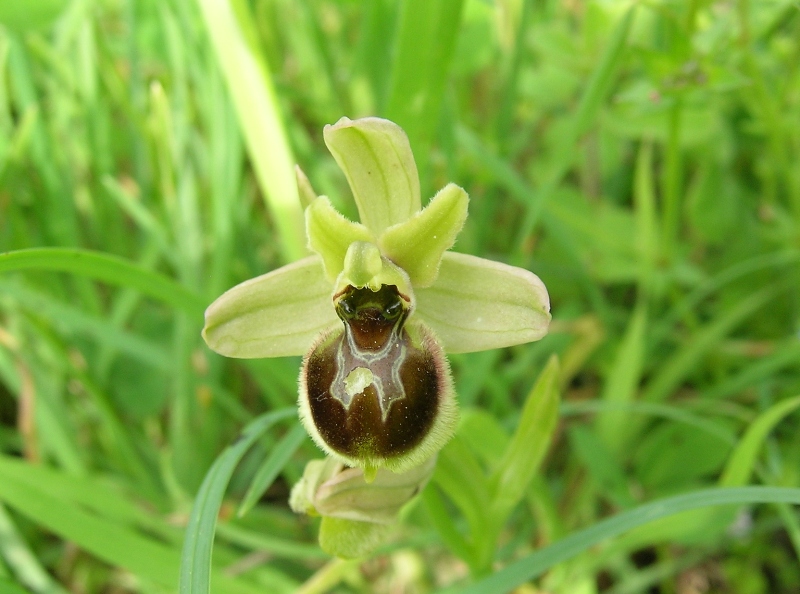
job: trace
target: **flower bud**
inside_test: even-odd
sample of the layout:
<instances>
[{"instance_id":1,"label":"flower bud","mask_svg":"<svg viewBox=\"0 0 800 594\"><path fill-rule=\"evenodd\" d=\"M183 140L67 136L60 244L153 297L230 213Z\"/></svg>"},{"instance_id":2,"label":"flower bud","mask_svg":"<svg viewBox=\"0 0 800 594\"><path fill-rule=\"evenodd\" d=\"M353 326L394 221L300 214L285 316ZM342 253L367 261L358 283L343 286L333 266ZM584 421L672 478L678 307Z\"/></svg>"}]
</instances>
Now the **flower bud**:
<instances>
[{"instance_id":1,"label":"flower bud","mask_svg":"<svg viewBox=\"0 0 800 594\"><path fill-rule=\"evenodd\" d=\"M309 461L300 481L293 487L290 499L290 506L295 512L323 516L319 537L321 547L328 553L345 558L354 558L368 554L384 541L403 506L416 496L423 488L432 475L435 465L435 457L431 457L427 462L400 474L383 469L377 472L374 482L366 483L363 468L345 468L342 463L331 458Z\"/></svg>"},{"instance_id":2,"label":"flower bud","mask_svg":"<svg viewBox=\"0 0 800 594\"><path fill-rule=\"evenodd\" d=\"M335 309L344 325L322 334L305 357L300 376L300 397L301 419L312 437L323 450L348 465L364 468L367 480L371 480L380 466L401 473L420 464L441 448L454 432L457 414L449 366L439 343L432 331L418 321L410 320L411 299L401 294L395 285L382 285L376 292L368 287L359 288L349 285L334 297Z\"/></svg>"}]
</instances>

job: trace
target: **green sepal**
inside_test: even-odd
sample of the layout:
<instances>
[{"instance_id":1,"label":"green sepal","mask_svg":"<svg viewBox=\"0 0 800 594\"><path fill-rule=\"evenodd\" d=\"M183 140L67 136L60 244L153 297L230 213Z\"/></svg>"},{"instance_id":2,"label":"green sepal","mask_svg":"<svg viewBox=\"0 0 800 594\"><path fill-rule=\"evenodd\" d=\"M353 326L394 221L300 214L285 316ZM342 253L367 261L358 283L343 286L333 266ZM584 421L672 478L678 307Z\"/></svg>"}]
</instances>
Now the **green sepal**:
<instances>
[{"instance_id":1,"label":"green sepal","mask_svg":"<svg viewBox=\"0 0 800 594\"><path fill-rule=\"evenodd\" d=\"M422 288L431 286L437 278L440 264L444 252L452 247L467 218L468 198L466 191L454 184L449 184L438 192L427 206L409 219L386 230L379 238L379 244L383 253L400 267L405 270L414 286Z\"/></svg>"},{"instance_id":2,"label":"green sepal","mask_svg":"<svg viewBox=\"0 0 800 594\"><path fill-rule=\"evenodd\" d=\"M321 332L338 321L330 296L331 284L326 280L320 257L310 256L261 276L251 279L233 287L218 298L207 308L202 335L210 349L225 356L240 358L259 358L303 355Z\"/></svg>"},{"instance_id":3,"label":"green sepal","mask_svg":"<svg viewBox=\"0 0 800 594\"><path fill-rule=\"evenodd\" d=\"M372 236L364 225L350 221L334 209L327 197L321 196L313 201L306 210L306 230L309 247L323 259L326 276L332 284L342 271L348 249L353 242L372 242Z\"/></svg>"},{"instance_id":4,"label":"green sepal","mask_svg":"<svg viewBox=\"0 0 800 594\"><path fill-rule=\"evenodd\" d=\"M363 557L371 553L384 542L392 529L391 525L357 521L332 517L323 517L320 528L319 537L320 547L327 553L343 559L353 559Z\"/></svg>"},{"instance_id":5,"label":"green sepal","mask_svg":"<svg viewBox=\"0 0 800 594\"><path fill-rule=\"evenodd\" d=\"M351 120L345 117L340 119L336 124L325 126L323 133L326 144L346 177L351 188L359 213L361 222L376 236L389 227L408 219L421 208L420 190L418 172L407 136L399 126L387 120L373 117Z\"/></svg>"},{"instance_id":6,"label":"green sepal","mask_svg":"<svg viewBox=\"0 0 800 594\"><path fill-rule=\"evenodd\" d=\"M537 276L524 269L465 254L446 252L442 259L438 276L433 286L416 290L417 308L415 315L432 328L448 353L465 353L504 347L539 340L546 334L551 319L549 297L545 286Z\"/></svg>"}]
</instances>

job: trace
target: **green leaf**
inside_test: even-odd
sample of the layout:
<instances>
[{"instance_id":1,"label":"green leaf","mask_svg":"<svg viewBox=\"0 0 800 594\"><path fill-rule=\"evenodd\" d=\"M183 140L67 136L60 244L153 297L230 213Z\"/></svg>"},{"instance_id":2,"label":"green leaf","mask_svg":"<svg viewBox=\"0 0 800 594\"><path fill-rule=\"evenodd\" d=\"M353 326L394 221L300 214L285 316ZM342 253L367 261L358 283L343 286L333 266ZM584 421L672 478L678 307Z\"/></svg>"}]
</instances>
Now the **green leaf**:
<instances>
[{"instance_id":1,"label":"green leaf","mask_svg":"<svg viewBox=\"0 0 800 594\"><path fill-rule=\"evenodd\" d=\"M108 254L73 248L32 248L12 252L0 253L0 272L32 270L45 270L67 272L88 277L111 284L135 289L146 295L161 301L180 311L198 316L205 306L202 298L171 279L142 267L122 258Z\"/></svg>"},{"instance_id":2,"label":"green leaf","mask_svg":"<svg viewBox=\"0 0 800 594\"><path fill-rule=\"evenodd\" d=\"M613 365L605 380L601 397L603 402L614 405L623 405L633 401L641 378L643 361L645 354L645 334L648 316L646 307L643 300L637 304L621 342L618 346ZM596 420L596 425L598 434L611 451L617 453L621 452L629 434L627 419L629 413L621 409L600 412Z\"/></svg>"},{"instance_id":3,"label":"green leaf","mask_svg":"<svg viewBox=\"0 0 800 594\"><path fill-rule=\"evenodd\" d=\"M60 14L67 5L67 0L36 0L32 2L18 2L5 0L0 2L0 23L18 33L24 33L30 30L43 28L51 24Z\"/></svg>"},{"instance_id":4,"label":"green leaf","mask_svg":"<svg viewBox=\"0 0 800 594\"><path fill-rule=\"evenodd\" d=\"M0 578L0 594L30 594L30 592L21 587L21 586L3 578Z\"/></svg>"},{"instance_id":5,"label":"green leaf","mask_svg":"<svg viewBox=\"0 0 800 594\"><path fill-rule=\"evenodd\" d=\"M624 509L632 507L635 502L629 490L625 471L619 461L594 432L584 426L576 425L569 429L570 444L603 495L610 499L614 504Z\"/></svg>"},{"instance_id":6,"label":"green leaf","mask_svg":"<svg viewBox=\"0 0 800 594\"><path fill-rule=\"evenodd\" d=\"M0 556L13 571L19 581L25 584L36 593L51 594L66 594L66 590L57 584L42 565L21 535L4 507L0 503ZM4 592L4 584L0 579L0 594Z\"/></svg>"},{"instance_id":7,"label":"green leaf","mask_svg":"<svg viewBox=\"0 0 800 594\"><path fill-rule=\"evenodd\" d=\"M275 424L296 414L295 408L291 407L260 416L243 429L240 435L216 460L207 474L196 497L186 532L180 566L180 594L208 594L211 590L211 561L215 527L225 491L236 466L255 441Z\"/></svg>"},{"instance_id":8,"label":"green leaf","mask_svg":"<svg viewBox=\"0 0 800 594\"><path fill-rule=\"evenodd\" d=\"M405 132L395 123L379 118L364 118L356 120L341 118L336 124L325 126L323 134L326 144L348 180L359 212L361 222L377 237L388 227L407 220L421 208L419 180L416 164Z\"/></svg>"},{"instance_id":9,"label":"green leaf","mask_svg":"<svg viewBox=\"0 0 800 594\"><path fill-rule=\"evenodd\" d=\"M386 116L404 128L411 140L411 144L424 171L427 170L428 154L441 112L441 105L460 28L464 0L440 0L436 2L425 0L410 0L402 4L399 27L394 48L389 99L385 111Z\"/></svg>"},{"instance_id":10,"label":"green leaf","mask_svg":"<svg viewBox=\"0 0 800 594\"><path fill-rule=\"evenodd\" d=\"M420 288L429 287L437 278L442 257L445 251L452 247L467 218L468 197L465 191L454 184L449 184L438 192L427 206L408 220L387 229L379 238L379 243L382 253L406 271L413 285Z\"/></svg>"},{"instance_id":11,"label":"green leaf","mask_svg":"<svg viewBox=\"0 0 800 594\"><path fill-rule=\"evenodd\" d=\"M77 505L72 501L64 499L58 491L54 491L52 484L36 473L24 473L30 466L19 461L2 458L0 462L0 499L35 522L98 558L113 566L123 568L165 588L174 588L180 562L180 556L177 549L165 544L158 539L142 535L137 530ZM260 590L217 573L215 581L219 591L234 594L254 594ZM16 472L14 466L22 467L23 472ZM50 471L57 475L64 475L55 471Z\"/></svg>"},{"instance_id":12,"label":"green leaf","mask_svg":"<svg viewBox=\"0 0 800 594\"><path fill-rule=\"evenodd\" d=\"M541 280L529 271L497 262L454 252L445 252L437 280L431 287L415 291L417 302L417 315L434 330L447 352L454 353L472 352L508 346L538 340L546 334L550 319L548 293Z\"/></svg>"},{"instance_id":13,"label":"green leaf","mask_svg":"<svg viewBox=\"0 0 800 594\"><path fill-rule=\"evenodd\" d=\"M560 396L559 391L559 366L557 357L553 354L528 395L520 417L519 424L500 463L492 474L493 498L492 509L496 517L504 520L514 507L519 503L550 445L557 421Z\"/></svg>"},{"instance_id":14,"label":"green leaf","mask_svg":"<svg viewBox=\"0 0 800 594\"><path fill-rule=\"evenodd\" d=\"M434 474L433 481L453 502L460 510L469 524L474 539L484 532L487 519L486 513L491 502L489 488L482 468L472 452L457 434L440 452Z\"/></svg>"},{"instance_id":15,"label":"green leaf","mask_svg":"<svg viewBox=\"0 0 800 594\"><path fill-rule=\"evenodd\" d=\"M464 588L455 590L459 594L502 594L539 576L554 566L583 552L608 539L661 518L665 518L684 511L711 506L762 503L788 503L800 505L800 489L768 487L740 487L702 490L651 502L599 522L585 529L576 532L558 541L508 565L499 571Z\"/></svg>"},{"instance_id":16,"label":"green leaf","mask_svg":"<svg viewBox=\"0 0 800 594\"><path fill-rule=\"evenodd\" d=\"M258 501L270 486L283 468L302 443L307 434L302 425L298 423L274 446L269 455L258 469L250 484L242 502L239 507L237 514L240 517L244 516Z\"/></svg>"},{"instance_id":17,"label":"green leaf","mask_svg":"<svg viewBox=\"0 0 800 594\"><path fill-rule=\"evenodd\" d=\"M470 565L474 565L473 553L468 543L458 530L454 517L443 501L438 489L435 485L430 485L422 492L422 497L434 526L447 547L457 556Z\"/></svg>"},{"instance_id":18,"label":"green leaf","mask_svg":"<svg viewBox=\"0 0 800 594\"><path fill-rule=\"evenodd\" d=\"M800 406L800 395L792 398L778 402L762 413L758 417L748 428L729 458L719 482L720 486L737 486L746 484L755 466L757 456L766 438L778 423Z\"/></svg>"},{"instance_id":19,"label":"green leaf","mask_svg":"<svg viewBox=\"0 0 800 594\"><path fill-rule=\"evenodd\" d=\"M634 192L635 204L636 240L637 255L639 256L639 290L646 293L651 287L657 263L659 244L659 237L656 216L656 201L653 174L653 153L652 144L646 142L640 147L637 157L635 169L635 188Z\"/></svg>"}]
</instances>

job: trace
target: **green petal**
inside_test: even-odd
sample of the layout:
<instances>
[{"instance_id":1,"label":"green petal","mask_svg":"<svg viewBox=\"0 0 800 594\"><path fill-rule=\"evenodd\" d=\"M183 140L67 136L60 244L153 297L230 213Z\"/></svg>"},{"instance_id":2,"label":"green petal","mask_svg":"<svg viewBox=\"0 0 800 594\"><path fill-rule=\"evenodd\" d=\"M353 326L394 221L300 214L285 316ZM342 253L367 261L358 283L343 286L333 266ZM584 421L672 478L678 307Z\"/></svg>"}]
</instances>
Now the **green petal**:
<instances>
[{"instance_id":1,"label":"green petal","mask_svg":"<svg viewBox=\"0 0 800 594\"><path fill-rule=\"evenodd\" d=\"M335 124L326 126L323 133L326 144L348 180L358 208L361 221L377 236L390 226L405 221L421 208L418 172L407 136L399 126L387 120L371 117L355 120L342 118Z\"/></svg>"},{"instance_id":2,"label":"green petal","mask_svg":"<svg viewBox=\"0 0 800 594\"><path fill-rule=\"evenodd\" d=\"M546 334L550 319L548 293L542 281L529 271L497 262L463 254L448 252L443 256L437 281L429 288L416 291L417 315L434 330L448 352L455 353L479 351L509 346L538 340Z\"/></svg>"},{"instance_id":3,"label":"green petal","mask_svg":"<svg viewBox=\"0 0 800 594\"><path fill-rule=\"evenodd\" d=\"M331 295L332 286L325 278L320 258L311 256L240 284L225 292L206 309L203 337L210 348L225 356L241 358L257 358L302 355L307 351L316 336L324 329L339 321L332 304Z\"/></svg>"},{"instance_id":4,"label":"green petal","mask_svg":"<svg viewBox=\"0 0 800 594\"><path fill-rule=\"evenodd\" d=\"M455 184L449 184L439 191L427 206L408 220L386 230L378 240L383 253L407 272L413 285L417 287L429 287L436 279L443 253L452 247L467 217L468 197L465 191Z\"/></svg>"},{"instance_id":5,"label":"green petal","mask_svg":"<svg viewBox=\"0 0 800 594\"><path fill-rule=\"evenodd\" d=\"M306 210L306 231L310 248L323 259L325 273L332 284L343 269L346 254L349 247L355 241L367 242L372 241L371 235L364 225L350 221L334 209L327 197L319 196Z\"/></svg>"}]
</instances>

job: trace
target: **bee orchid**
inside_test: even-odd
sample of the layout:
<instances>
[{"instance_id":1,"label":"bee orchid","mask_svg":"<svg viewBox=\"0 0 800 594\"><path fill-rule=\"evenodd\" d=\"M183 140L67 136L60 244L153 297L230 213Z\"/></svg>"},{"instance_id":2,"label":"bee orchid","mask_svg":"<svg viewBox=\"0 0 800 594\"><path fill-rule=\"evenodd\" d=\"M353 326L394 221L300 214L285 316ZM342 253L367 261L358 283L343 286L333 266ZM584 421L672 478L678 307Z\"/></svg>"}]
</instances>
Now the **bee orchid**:
<instances>
[{"instance_id":1,"label":"bee orchid","mask_svg":"<svg viewBox=\"0 0 800 594\"><path fill-rule=\"evenodd\" d=\"M360 470L369 484L381 469L404 474L428 462L453 435L457 421L457 407L449 365L444 352L461 353L498 348L538 340L546 334L550 319L548 294L542 280L527 270L468 255L449 252L467 217L468 195L454 183L444 187L422 208L417 168L405 132L394 123L380 118L345 119L324 128L324 140L349 182L361 220L354 223L336 211L326 196L316 196L304 175L299 175L300 192L309 198L305 214L308 245L314 255L233 287L207 308L203 336L210 348L227 357L254 358L304 355L299 382L299 407L302 423L319 447L335 461Z\"/></svg>"}]
</instances>

